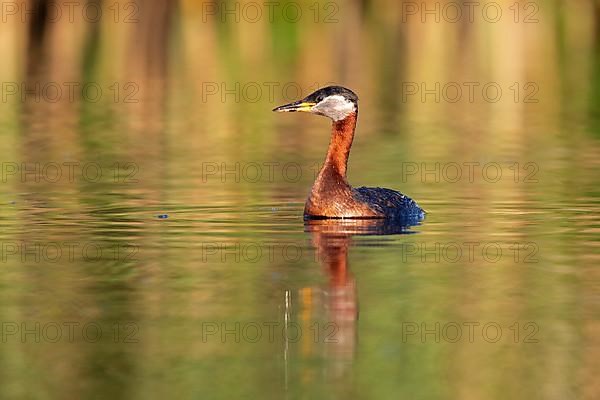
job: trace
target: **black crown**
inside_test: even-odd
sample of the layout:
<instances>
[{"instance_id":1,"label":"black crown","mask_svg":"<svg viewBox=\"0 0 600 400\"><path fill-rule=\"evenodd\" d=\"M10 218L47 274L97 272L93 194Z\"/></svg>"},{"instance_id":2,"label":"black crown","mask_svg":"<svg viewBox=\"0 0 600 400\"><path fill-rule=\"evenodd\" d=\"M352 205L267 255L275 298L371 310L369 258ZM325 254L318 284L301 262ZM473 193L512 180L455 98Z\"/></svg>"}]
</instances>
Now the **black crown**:
<instances>
[{"instance_id":1,"label":"black crown","mask_svg":"<svg viewBox=\"0 0 600 400\"><path fill-rule=\"evenodd\" d=\"M329 86L320 89L311 94L304 99L305 101L310 102L318 103L327 97L337 95L342 96L353 103L358 104L358 96L352 91L344 87L338 86Z\"/></svg>"}]
</instances>

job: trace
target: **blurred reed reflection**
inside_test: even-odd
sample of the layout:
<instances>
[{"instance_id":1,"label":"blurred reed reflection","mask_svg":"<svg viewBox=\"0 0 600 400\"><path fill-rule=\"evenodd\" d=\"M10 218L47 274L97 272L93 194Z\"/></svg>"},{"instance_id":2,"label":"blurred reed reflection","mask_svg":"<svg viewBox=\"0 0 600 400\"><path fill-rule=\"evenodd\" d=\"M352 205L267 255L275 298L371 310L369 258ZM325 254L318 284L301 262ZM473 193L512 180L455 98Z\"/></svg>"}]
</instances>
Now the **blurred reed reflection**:
<instances>
[{"instance_id":1,"label":"blurred reed reflection","mask_svg":"<svg viewBox=\"0 0 600 400\"><path fill-rule=\"evenodd\" d=\"M600 0L538 2L535 23L514 23L513 0L497 0L506 13L499 23L439 20L434 15L406 14L406 5L435 8L435 1L359 0L340 1L314 19L314 0L296 0L305 17L294 23L278 12L271 21L266 11L258 21L206 13L207 5L235 7L236 1L87 0L77 4L71 21L66 0L22 0L18 14L3 13L0 34L2 96L0 160L18 167L23 163L95 162L105 168L102 180L48 181L3 174L0 208L2 244L94 243L111 250L130 243L140 250L137 259L102 258L94 263L78 260L67 264L32 261L32 254L18 254L2 264L0 299L3 321L97 321L110 331L115 320L140 323L140 346L115 342L107 336L100 343L23 343L1 346L3 367L0 374L4 397L130 397L140 392L151 398L170 396L174 388L195 398L209 389L222 398L239 397L242 388L256 397L282 398L269 392L274 376L281 373L278 344L202 342L195 327L206 321L274 320L284 290L303 323L334 322L338 341L316 344L310 334L303 335L300 352L299 383L291 397L332 397L330 384L317 385L318 377L340 382L342 398L442 397L440 392L463 398L501 398L529 393L546 398L598 398L597 370L600 351L598 313L600 122ZM340 83L360 93L361 117L349 167L350 183L396 188L411 195L430 213L418 236L425 249L452 243L536 243L540 261L529 265L507 256L497 263L401 258L406 235L380 245L377 235L408 233L373 221L310 221L303 227L301 206L328 143L326 120L273 117L270 109L328 83ZM539 346L476 344L398 343L401 321L485 321L533 321L541 325ZM322 274L311 259L293 263L284 257L243 262L200 259L202 244L287 243L304 250L307 231L318 254ZM505 177L492 183L479 174L453 182L431 167L466 163L501 163ZM234 171L250 164L279 163L273 180L248 181ZM471 102L465 82L496 83L504 91L497 103L485 99L479 89ZM436 84L456 84L464 90L458 102L447 101L442 92L431 93ZM103 96L68 95L68 83L101 87ZM136 167L130 183L114 179L114 163ZM104 17L92 22L81 13L83 5L103 6ZM281 170L289 162L302 170L297 179L286 179ZM524 183L524 164L538 167L535 183ZM55 83L64 90L57 100L43 90ZM203 163L217 165L223 174L203 175ZM525 102L527 83L538 89L533 102ZM419 167L419 173L406 175L406 164ZM52 18L57 4L63 9L63 18ZM323 18L334 9L332 22Z\"/></svg>"}]
</instances>

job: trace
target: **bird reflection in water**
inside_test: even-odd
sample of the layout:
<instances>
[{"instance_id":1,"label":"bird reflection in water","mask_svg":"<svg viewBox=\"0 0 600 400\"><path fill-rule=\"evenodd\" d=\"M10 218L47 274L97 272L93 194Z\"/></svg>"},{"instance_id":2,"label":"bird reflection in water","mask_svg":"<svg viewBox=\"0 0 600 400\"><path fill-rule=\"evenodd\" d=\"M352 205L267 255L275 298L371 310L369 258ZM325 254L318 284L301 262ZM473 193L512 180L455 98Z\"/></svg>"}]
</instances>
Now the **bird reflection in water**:
<instances>
[{"instance_id":1,"label":"bird reflection in water","mask_svg":"<svg viewBox=\"0 0 600 400\"><path fill-rule=\"evenodd\" d=\"M357 325L359 314L359 303L356 283L348 262L348 252L351 247L358 244L353 242L353 236L376 235L391 235L415 233L408 228L419 223L417 220L396 221L392 222L384 219L310 219L305 221L305 231L311 234L311 241L316 253L317 258L327 279L327 283L320 287L306 287L299 290L296 301L301 325L311 333L302 336L301 351L303 358L322 357L326 359L326 376L333 379L343 377L349 371L354 359L358 342ZM286 320L290 319L291 298L293 294L286 290ZM286 387L288 382L287 371L289 347L287 342L284 351L284 358L286 362ZM314 375L314 371L304 370L303 374ZM304 381L311 380L313 376L303 376Z\"/></svg>"}]
</instances>

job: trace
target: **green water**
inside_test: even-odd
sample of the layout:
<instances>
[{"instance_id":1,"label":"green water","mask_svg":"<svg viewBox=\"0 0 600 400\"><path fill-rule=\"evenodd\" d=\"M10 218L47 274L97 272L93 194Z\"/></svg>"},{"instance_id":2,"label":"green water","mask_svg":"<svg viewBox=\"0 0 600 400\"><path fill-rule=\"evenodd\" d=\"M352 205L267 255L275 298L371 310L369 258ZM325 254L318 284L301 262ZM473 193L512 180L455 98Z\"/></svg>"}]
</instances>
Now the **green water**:
<instances>
[{"instance_id":1,"label":"green water","mask_svg":"<svg viewBox=\"0 0 600 400\"><path fill-rule=\"evenodd\" d=\"M453 43L456 26L410 25L392 21L369 1L362 20L354 15L354 8L342 7L340 23L292 25L278 21L262 32L252 24L200 24L196 8L186 3L169 29L168 51L144 50L134 40L90 30L71 54L48 38L49 56L40 68L27 69L27 55L2 68L3 82L97 82L104 90L104 99L49 102L9 98L1 110L0 275L0 396L4 398L287 398L548 399L595 398L599 348L598 263L600 259L600 221L597 48L585 29L561 20L567 11L541 10L541 21L513 37L514 29L480 24L463 34L464 47L449 55L441 37ZM266 87L267 82L294 83L306 93L322 83L336 82L353 88L360 96L360 118L349 165L350 184L393 188L412 196L428 213L422 224L389 236L368 222L304 223L303 202L326 152L330 122L310 115L276 115L269 110L295 98L279 89L254 101L249 94L207 95L217 84ZM407 83L436 82L496 82L505 93L500 101L434 99L434 95L401 97ZM136 102L114 101L114 82L127 94L126 82L136 82ZM537 85L536 102L525 102L529 82ZM127 63L118 63L109 52L112 45ZM483 38L506 41L490 49ZM530 40L528 53L521 46L523 36ZM253 51L244 50L246 41L256 45ZM514 101L516 81L521 91ZM4 52L16 51L6 42Z\"/></svg>"}]
</instances>

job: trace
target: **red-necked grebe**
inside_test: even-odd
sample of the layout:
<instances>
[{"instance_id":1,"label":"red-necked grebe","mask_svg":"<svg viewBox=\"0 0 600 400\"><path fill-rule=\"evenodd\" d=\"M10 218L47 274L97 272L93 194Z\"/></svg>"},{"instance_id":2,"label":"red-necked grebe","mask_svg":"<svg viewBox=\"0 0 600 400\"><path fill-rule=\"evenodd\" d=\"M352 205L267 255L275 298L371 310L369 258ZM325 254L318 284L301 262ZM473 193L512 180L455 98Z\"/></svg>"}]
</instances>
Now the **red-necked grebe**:
<instances>
[{"instance_id":1,"label":"red-necked grebe","mask_svg":"<svg viewBox=\"0 0 600 400\"><path fill-rule=\"evenodd\" d=\"M424 211L410 198L397 191L381 188L352 188L346 180L347 163L354 136L358 114L358 96L346 87L330 86L318 90L302 100L275 108L274 112L306 112L328 117L333 121L331 139L325 161L313 185L305 205L304 214L306 218L380 218L417 221L424 217Z\"/></svg>"}]
</instances>

